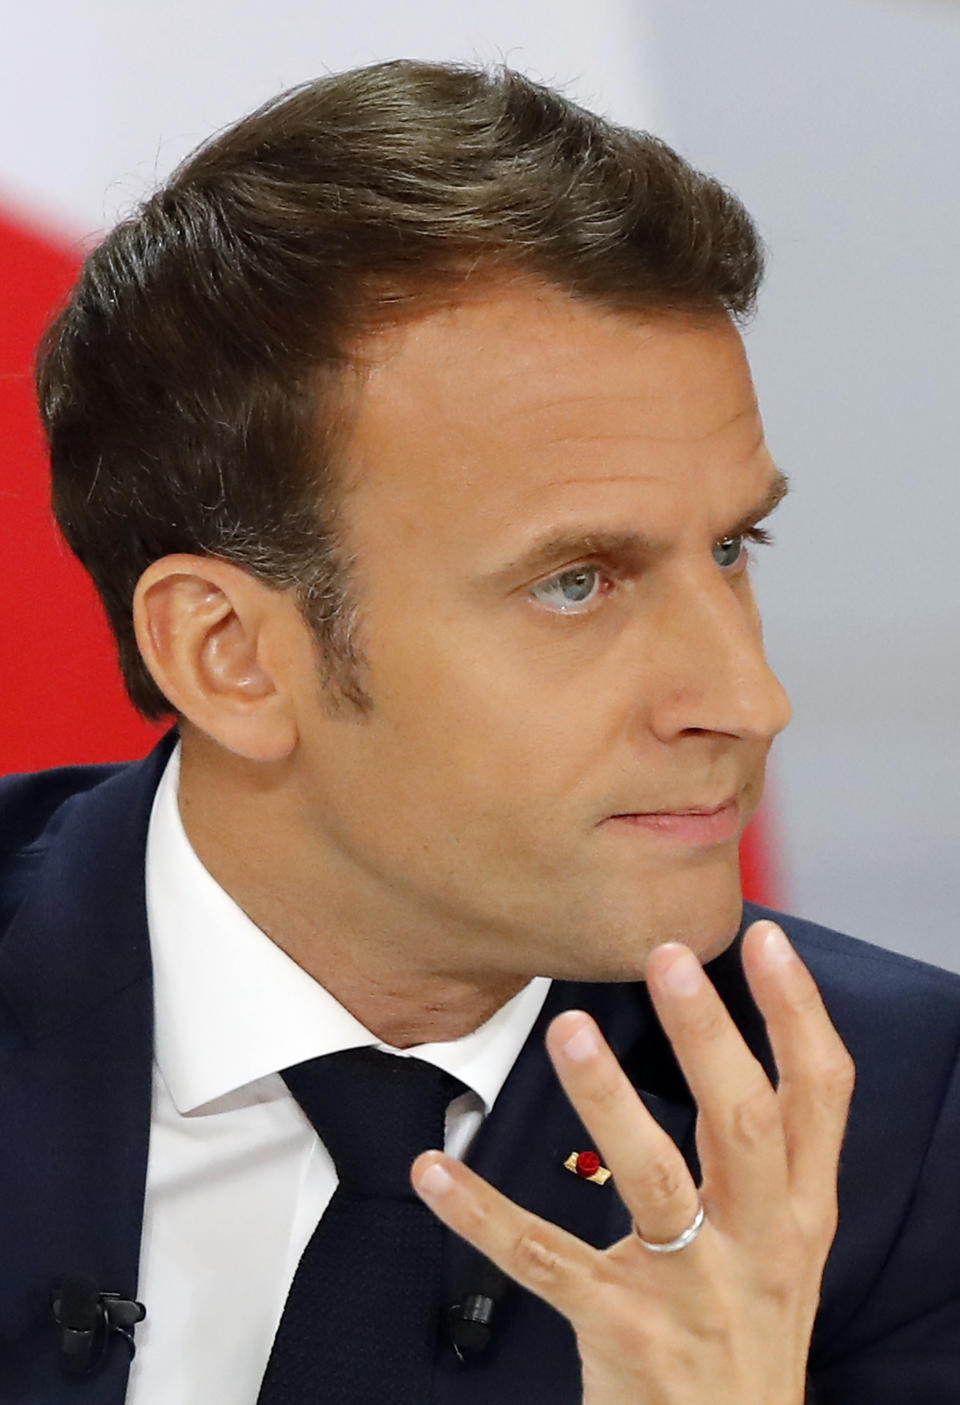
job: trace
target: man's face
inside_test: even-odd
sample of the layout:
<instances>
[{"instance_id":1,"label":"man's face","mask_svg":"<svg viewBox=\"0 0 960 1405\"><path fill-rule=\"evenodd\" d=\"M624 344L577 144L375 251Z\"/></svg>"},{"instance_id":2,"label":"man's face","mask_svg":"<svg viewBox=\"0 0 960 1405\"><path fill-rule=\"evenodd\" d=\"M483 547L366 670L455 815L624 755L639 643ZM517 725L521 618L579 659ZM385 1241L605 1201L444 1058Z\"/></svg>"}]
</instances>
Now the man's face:
<instances>
[{"instance_id":1,"label":"man's face","mask_svg":"<svg viewBox=\"0 0 960 1405\"><path fill-rule=\"evenodd\" d=\"M300 706L305 815L321 867L352 879L357 905L409 942L413 933L440 970L607 979L637 978L653 945L679 938L708 958L728 944L740 922L738 839L759 800L768 745L790 718L788 699L765 663L742 535L769 508L776 483L740 338L729 322L607 312L534 284L496 288L461 305L422 316L375 346L347 456L346 537L353 553L370 714L330 713L304 683ZM738 814L685 824L636 819L651 812L714 808L732 797Z\"/></svg>"}]
</instances>

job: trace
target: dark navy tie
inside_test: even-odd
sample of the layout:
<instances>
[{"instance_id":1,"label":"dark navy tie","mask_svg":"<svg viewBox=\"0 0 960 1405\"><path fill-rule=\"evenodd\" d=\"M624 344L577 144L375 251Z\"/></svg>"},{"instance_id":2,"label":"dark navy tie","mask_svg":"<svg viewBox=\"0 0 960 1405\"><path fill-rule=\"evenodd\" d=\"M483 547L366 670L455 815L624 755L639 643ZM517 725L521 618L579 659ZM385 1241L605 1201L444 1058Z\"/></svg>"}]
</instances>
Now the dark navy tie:
<instances>
[{"instance_id":1,"label":"dark navy tie","mask_svg":"<svg viewBox=\"0 0 960 1405\"><path fill-rule=\"evenodd\" d=\"M284 1080L331 1154L340 1182L301 1258L288 1295L259 1394L258 1405L381 1405L391 1402L419 1405L428 1400L441 1320L441 1263L444 1227L417 1197L409 1181L410 1164L426 1148L443 1147L446 1107L465 1087L456 1078L421 1060L364 1048L324 1056L283 1071Z\"/></svg>"}]
</instances>

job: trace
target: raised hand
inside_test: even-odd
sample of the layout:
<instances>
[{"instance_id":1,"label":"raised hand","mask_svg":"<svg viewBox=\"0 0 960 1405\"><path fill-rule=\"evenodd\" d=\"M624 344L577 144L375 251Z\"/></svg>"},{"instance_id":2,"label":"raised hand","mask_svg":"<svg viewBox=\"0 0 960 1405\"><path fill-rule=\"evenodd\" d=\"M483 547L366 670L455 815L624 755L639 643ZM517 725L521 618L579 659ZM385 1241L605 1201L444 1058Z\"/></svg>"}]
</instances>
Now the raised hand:
<instances>
[{"instance_id":1,"label":"raised hand","mask_svg":"<svg viewBox=\"0 0 960 1405\"><path fill-rule=\"evenodd\" d=\"M583 1368L583 1405L803 1405L806 1362L825 1260L835 1232L837 1166L854 1079L853 1063L828 1017L812 978L778 927L767 921L752 924L743 941L743 960L748 982L765 1019L780 1078L776 1091L745 1044L695 956L677 943L653 951L646 970L651 996L698 1105L697 1141L704 1181L699 1192L678 1149L642 1104L589 1015L569 1010L551 1022L546 1043L560 1081L608 1165L637 1231L602 1252L514 1204L461 1163L429 1150L411 1168L414 1187L440 1218L517 1281L567 1316L576 1334Z\"/></svg>"}]
</instances>

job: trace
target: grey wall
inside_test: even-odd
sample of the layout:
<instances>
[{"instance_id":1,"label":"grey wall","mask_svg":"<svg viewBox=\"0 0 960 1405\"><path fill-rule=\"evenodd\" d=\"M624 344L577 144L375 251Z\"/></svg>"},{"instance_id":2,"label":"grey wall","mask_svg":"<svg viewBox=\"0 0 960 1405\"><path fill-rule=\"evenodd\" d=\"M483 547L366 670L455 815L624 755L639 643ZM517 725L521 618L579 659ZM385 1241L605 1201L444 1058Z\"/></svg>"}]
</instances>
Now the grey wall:
<instances>
[{"instance_id":1,"label":"grey wall","mask_svg":"<svg viewBox=\"0 0 960 1405\"><path fill-rule=\"evenodd\" d=\"M757 570L770 654L794 700L795 720L778 744L772 771L786 847L787 886L793 910L878 942L960 969L960 866L955 857L960 809L960 745L957 740L960 459L957 380L960 369L960 6L929 0L722 0L647 0L637 34L659 86L659 127L668 140L741 193L772 249L768 285L748 343L773 452L793 480L794 493L772 522L777 545Z\"/></svg>"}]
</instances>

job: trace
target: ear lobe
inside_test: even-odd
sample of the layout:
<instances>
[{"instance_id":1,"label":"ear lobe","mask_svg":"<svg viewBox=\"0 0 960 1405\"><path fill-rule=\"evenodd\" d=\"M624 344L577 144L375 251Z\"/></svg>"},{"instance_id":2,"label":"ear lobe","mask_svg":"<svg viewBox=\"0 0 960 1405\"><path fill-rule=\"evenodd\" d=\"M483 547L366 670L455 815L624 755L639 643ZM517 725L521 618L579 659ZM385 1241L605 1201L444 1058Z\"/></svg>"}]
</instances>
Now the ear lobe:
<instances>
[{"instance_id":1,"label":"ear lobe","mask_svg":"<svg viewBox=\"0 0 960 1405\"><path fill-rule=\"evenodd\" d=\"M283 676L264 662L271 652L268 646L276 612L283 606L283 594L260 583L240 568L213 558L179 555L153 562L138 582L134 603L134 622L139 649L154 680L180 715L227 749L253 760L280 760L290 754L297 742L297 728Z\"/></svg>"}]
</instances>

